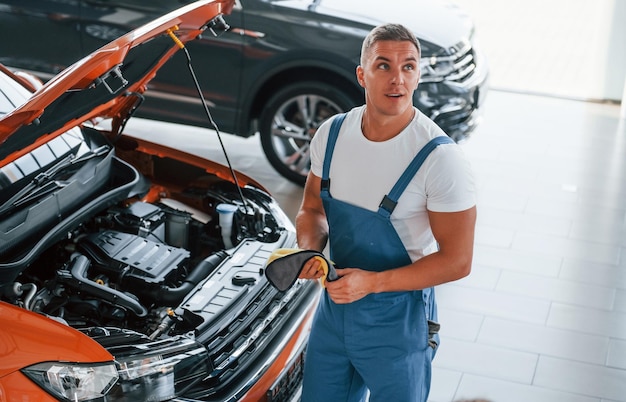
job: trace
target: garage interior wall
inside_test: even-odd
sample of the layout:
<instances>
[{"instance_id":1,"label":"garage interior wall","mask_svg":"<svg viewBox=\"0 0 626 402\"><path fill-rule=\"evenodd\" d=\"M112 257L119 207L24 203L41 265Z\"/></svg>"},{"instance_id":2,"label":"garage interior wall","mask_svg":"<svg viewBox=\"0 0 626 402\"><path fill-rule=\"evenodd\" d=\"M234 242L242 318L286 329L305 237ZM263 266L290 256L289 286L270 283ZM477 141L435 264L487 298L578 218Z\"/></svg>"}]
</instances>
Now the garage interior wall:
<instances>
[{"instance_id":1,"label":"garage interior wall","mask_svg":"<svg viewBox=\"0 0 626 402\"><path fill-rule=\"evenodd\" d=\"M476 24L479 43L487 55L491 69L491 85L492 89L545 95L590 101L622 102L626 93L626 4L626 0L512 0L505 2L494 0L452 0L472 16Z\"/></svg>"},{"instance_id":2,"label":"garage interior wall","mask_svg":"<svg viewBox=\"0 0 626 402\"><path fill-rule=\"evenodd\" d=\"M609 50L607 60L606 83L606 93L608 99L621 99L623 108L625 103L624 94L626 94L626 23L626 1L622 0L613 0L613 17L610 26L610 33L608 45ZM624 88L620 93L618 92L620 88Z\"/></svg>"}]
</instances>

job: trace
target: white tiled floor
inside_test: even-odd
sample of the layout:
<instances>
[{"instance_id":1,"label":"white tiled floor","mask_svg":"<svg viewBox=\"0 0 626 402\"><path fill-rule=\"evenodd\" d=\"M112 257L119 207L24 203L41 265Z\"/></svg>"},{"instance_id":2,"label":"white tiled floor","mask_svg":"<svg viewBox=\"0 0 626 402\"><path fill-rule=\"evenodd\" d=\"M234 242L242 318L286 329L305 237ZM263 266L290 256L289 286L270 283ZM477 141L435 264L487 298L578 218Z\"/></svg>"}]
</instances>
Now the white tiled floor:
<instances>
[{"instance_id":1,"label":"white tiled floor","mask_svg":"<svg viewBox=\"0 0 626 402\"><path fill-rule=\"evenodd\" d=\"M469 278L439 287L438 296L442 326L442 345L435 360L431 402L450 402L457 399L483 397L495 402L607 402L626 401L626 202L626 121L620 119L620 106L493 91L487 97L484 123L472 137L462 145L471 161L477 178L479 194L479 213L473 271ZM280 178L264 159L257 136L245 139L224 135L225 145L235 166L265 184L293 219L298 208L303 189ZM144 133L175 132L176 136L162 141L188 145L188 150L223 161L212 131L138 120L129 122L128 132Z\"/></svg>"},{"instance_id":2,"label":"white tiled floor","mask_svg":"<svg viewBox=\"0 0 626 402\"><path fill-rule=\"evenodd\" d=\"M451 401L449 389L454 388L454 398L483 396L495 401L626 401L626 315L623 307L626 284L625 236L626 232L626 180L626 123L619 118L619 105L605 105L491 91L486 108L488 115L476 135L463 145L473 163L479 183L479 216L473 273L469 278L441 287L439 294L444 334L447 340L434 365L440 370L463 372L455 385L456 377L436 375L431 401ZM444 329L452 319L468 326L454 325L448 333Z\"/></svg>"}]
</instances>

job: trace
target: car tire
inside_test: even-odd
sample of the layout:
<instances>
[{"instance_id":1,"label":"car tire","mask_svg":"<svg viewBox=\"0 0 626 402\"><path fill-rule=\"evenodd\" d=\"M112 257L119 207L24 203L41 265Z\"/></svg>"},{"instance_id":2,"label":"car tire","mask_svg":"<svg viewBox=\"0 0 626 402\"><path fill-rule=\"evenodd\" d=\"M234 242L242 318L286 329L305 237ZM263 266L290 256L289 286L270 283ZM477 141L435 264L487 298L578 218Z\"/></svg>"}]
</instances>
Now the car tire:
<instances>
[{"instance_id":1,"label":"car tire","mask_svg":"<svg viewBox=\"0 0 626 402\"><path fill-rule=\"evenodd\" d=\"M350 95L335 86L322 82L311 81L294 83L282 88L270 97L261 115L259 129L262 147L269 162L277 172L289 180L301 186L305 183L310 167L310 142L318 127L331 116L346 111L355 106L358 102L355 96Z\"/></svg>"}]
</instances>

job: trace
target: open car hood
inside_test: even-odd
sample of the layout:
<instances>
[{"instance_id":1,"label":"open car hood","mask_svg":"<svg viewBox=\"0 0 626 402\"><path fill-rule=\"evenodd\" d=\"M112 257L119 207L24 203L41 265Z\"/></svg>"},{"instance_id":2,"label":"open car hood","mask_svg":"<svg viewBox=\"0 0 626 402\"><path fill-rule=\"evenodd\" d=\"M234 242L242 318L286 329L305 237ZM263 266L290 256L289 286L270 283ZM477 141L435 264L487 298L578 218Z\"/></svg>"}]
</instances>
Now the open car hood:
<instances>
[{"instance_id":1,"label":"open car hood","mask_svg":"<svg viewBox=\"0 0 626 402\"><path fill-rule=\"evenodd\" d=\"M94 118L111 118L114 131L120 128L141 99L141 94L146 91L148 82L155 76L158 69L186 42L191 41L212 25L223 25L221 18L221 4L211 1L197 1L163 16L120 37L73 64L37 90L29 100L0 120L0 167L75 126Z\"/></svg>"}]
</instances>

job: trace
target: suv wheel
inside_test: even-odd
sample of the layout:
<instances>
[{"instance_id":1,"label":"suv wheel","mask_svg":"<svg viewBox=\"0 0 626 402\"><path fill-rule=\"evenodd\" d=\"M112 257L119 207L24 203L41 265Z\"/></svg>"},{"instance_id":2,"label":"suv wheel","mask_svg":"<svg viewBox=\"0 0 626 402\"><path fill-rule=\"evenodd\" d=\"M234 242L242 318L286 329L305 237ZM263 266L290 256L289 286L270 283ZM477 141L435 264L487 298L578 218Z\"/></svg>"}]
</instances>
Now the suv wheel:
<instances>
[{"instance_id":1,"label":"suv wheel","mask_svg":"<svg viewBox=\"0 0 626 402\"><path fill-rule=\"evenodd\" d=\"M276 92L269 100L261 115L260 122L260 136L262 146L268 160L275 170L290 181L303 186L310 168L310 142L318 127L329 117L347 110L355 106L358 101L328 83L318 82L302 82L289 85Z\"/></svg>"}]
</instances>

